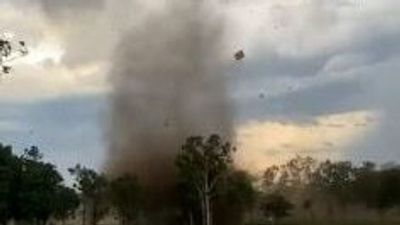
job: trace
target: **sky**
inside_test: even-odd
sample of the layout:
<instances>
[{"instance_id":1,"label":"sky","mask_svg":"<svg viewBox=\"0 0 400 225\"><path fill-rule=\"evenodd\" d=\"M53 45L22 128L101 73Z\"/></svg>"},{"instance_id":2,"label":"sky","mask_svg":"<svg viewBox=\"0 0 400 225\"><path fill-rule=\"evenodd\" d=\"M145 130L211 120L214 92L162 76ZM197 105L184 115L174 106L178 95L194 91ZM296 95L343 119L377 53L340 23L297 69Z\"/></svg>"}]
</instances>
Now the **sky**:
<instances>
[{"instance_id":1,"label":"sky","mask_svg":"<svg viewBox=\"0 0 400 225\"><path fill-rule=\"evenodd\" d=\"M348 159L356 161L371 160L383 162L400 160L400 101L398 101L400 78L400 2L395 0L216 0L212 4L225 19L226 59L229 65L225 74L228 85L228 96L234 106L235 118L235 143L238 148L237 161L240 166L259 172L272 163L279 163L298 154L321 158ZM0 0L0 29L3 34L11 35L14 40L25 40L30 49L29 55L13 62L12 74L0 76L0 142L13 145L17 152L31 145L37 145L44 152L46 160L55 162L65 175L67 168L79 163L98 169L102 168L108 145L104 138L110 111L109 106L110 87L108 78L112 60L121 37L135 27L146 13L162 9L165 0L142 1L138 0ZM234 61L232 55L241 48L247 56L241 61Z\"/></svg>"}]
</instances>

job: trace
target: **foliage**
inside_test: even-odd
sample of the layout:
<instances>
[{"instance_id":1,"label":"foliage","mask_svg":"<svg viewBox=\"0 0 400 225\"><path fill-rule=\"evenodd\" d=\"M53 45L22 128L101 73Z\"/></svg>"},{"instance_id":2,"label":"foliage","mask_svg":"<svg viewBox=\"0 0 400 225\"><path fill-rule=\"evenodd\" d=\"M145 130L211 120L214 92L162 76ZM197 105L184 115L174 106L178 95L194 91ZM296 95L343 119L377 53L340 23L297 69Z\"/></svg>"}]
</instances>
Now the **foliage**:
<instances>
[{"instance_id":1,"label":"foliage","mask_svg":"<svg viewBox=\"0 0 400 225\"><path fill-rule=\"evenodd\" d=\"M255 201L256 196L256 192L253 186L253 179L246 171L240 170L232 170L226 177L223 182L219 190L219 194L222 198L226 199L227 203L231 205L236 205L240 208L251 208Z\"/></svg>"},{"instance_id":2,"label":"foliage","mask_svg":"<svg viewBox=\"0 0 400 225\"><path fill-rule=\"evenodd\" d=\"M263 175L263 188L265 192L273 193L278 191L282 193L292 193L298 190L304 189L312 180L312 174L315 169L317 165L317 161L309 157L305 157L297 156L286 163L281 165L272 165L266 169Z\"/></svg>"},{"instance_id":3,"label":"foliage","mask_svg":"<svg viewBox=\"0 0 400 225\"><path fill-rule=\"evenodd\" d=\"M294 208L294 205L287 200L283 195L277 193L273 193L271 194L267 194L262 200L260 206L260 208L263 214L268 218L272 218L276 220L277 220L290 215L290 211Z\"/></svg>"},{"instance_id":4,"label":"foliage","mask_svg":"<svg viewBox=\"0 0 400 225\"><path fill-rule=\"evenodd\" d=\"M11 185L13 173L13 163L15 163L15 158L12 153L12 149L11 146L5 146L0 143L0 223L5 224L10 218L12 216L10 210L10 200L9 196L11 196Z\"/></svg>"},{"instance_id":5,"label":"foliage","mask_svg":"<svg viewBox=\"0 0 400 225\"><path fill-rule=\"evenodd\" d=\"M28 52L24 41L20 41L19 40L17 50L9 40L2 38L0 38L0 65L1 71L0 73L8 74L10 72L11 68L11 67L8 63L13 60L17 57L26 55Z\"/></svg>"},{"instance_id":6,"label":"foliage","mask_svg":"<svg viewBox=\"0 0 400 225\"><path fill-rule=\"evenodd\" d=\"M378 169L374 163L370 162L364 162L361 166L356 166L348 161L341 161L335 162L328 160L320 162L310 159L297 157L284 164L271 166L266 169L263 175L263 190L265 194L278 192L287 198L299 203L299 206L304 210L309 212L312 218L314 217L312 208L318 203L322 206L327 206L327 213L332 216L335 209L338 209L345 214L347 208L353 206L364 206L367 208L375 210L382 215L389 210L394 208L400 206L400 168L395 166ZM300 193L296 196L292 197L295 191Z\"/></svg>"},{"instance_id":7,"label":"foliage","mask_svg":"<svg viewBox=\"0 0 400 225\"><path fill-rule=\"evenodd\" d=\"M342 204L348 203L351 199L351 186L354 181L354 176L352 163L347 161L341 162L332 162L328 160L327 161L320 163L317 169L314 171L312 179L312 185L314 189L328 195L330 197L332 197Z\"/></svg>"},{"instance_id":8,"label":"foliage","mask_svg":"<svg viewBox=\"0 0 400 225\"><path fill-rule=\"evenodd\" d=\"M200 205L202 222L204 225L211 225L211 201L213 197L215 197L217 187L220 183L222 179L228 172L232 164L232 154L235 150L229 142L223 142L219 135L212 135L206 139L200 136L189 137L186 141L176 159L176 165L178 169L179 182L189 191L187 200L189 204L196 204L191 200L196 199L197 204Z\"/></svg>"},{"instance_id":9,"label":"foliage","mask_svg":"<svg viewBox=\"0 0 400 225\"><path fill-rule=\"evenodd\" d=\"M91 169L84 167L78 164L73 168L69 169L70 174L75 177L75 181L74 186L81 194L81 201L84 207L82 219L83 219L83 224L85 224L86 216L89 215L89 221L91 225L95 225L105 216L109 209L106 197L107 197L108 182L106 178L103 174L99 174L95 171Z\"/></svg>"},{"instance_id":10,"label":"foliage","mask_svg":"<svg viewBox=\"0 0 400 225\"><path fill-rule=\"evenodd\" d=\"M141 190L137 178L130 175L125 175L115 179L110 182L110 198L112 206L115 208L119 215L122 219L122 225L131 224L137 219L140 207L141 199Z\"/></svg>"},{"instance_id":11,"label":"foliage","mask_svg":"<svg viewBox=\"0 0 400 225\"><path fill-rule=\"evenodd\" d=\"M13 219L17 221L35 222L38 224L45 224L49 218L57 215L57 207L61 204L71 204L71 199L62 198L60 195L60 190L68 189L62 183L63 179L53 164L41 161L43 157L38 148L34 146L28 149L25 149L23 154L19 156L13 154L11 146L4 146L0 144L0 205L1 209L0 215L1 223L5 224L8 220ZM75 208L69 208L71 211Z\"/></svg>"},{"instance_id":12,"label":"foliage","mask_svg":"<svg viewBox=\"0 0 400 225\"><path fill-rule=\"evenodd\" d=\"M214 210L216 215L214 218L215 220L215 224L226 224L230 225L243 224L246 214L252 211L254 207L258 193L256 191L253 185L255 179L245 171L232 169L221 182L221 183L218 187L216 198L214 206ZM232 212L236 212L233 215Z\"/></svg>"},{"instance_id":13,"label":"foliage","mask_svg":"<svg viewBox=\"0 0 400 225\"><path fill-rule=\"evenodd\" d=\"M60 186L56 189L55 201L54 199L55 203L53 206L54 208L54 217L59 220L63 221L74 215L75 212L79 206L80 203L78 194L76 193L74 189L68 187Z\"/></svg>"}]
</instances>

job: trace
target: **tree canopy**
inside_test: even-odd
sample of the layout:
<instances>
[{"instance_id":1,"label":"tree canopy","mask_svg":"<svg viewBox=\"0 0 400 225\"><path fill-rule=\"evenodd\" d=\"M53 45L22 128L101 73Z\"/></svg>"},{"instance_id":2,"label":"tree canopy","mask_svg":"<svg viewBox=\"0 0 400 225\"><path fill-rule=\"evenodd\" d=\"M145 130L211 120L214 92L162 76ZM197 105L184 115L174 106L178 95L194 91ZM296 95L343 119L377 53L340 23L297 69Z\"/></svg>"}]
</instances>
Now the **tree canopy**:
<instances>
[{"instance_id":1,"label":"tree canopy","mask_svg":"<svg viewBox=\"0 0 400 225\"><path fill-rule=\"evenodd\" d=\"M57 170L55 165L43 161L43 157L38 148L34 146L24 150L23 155L15 155L10 146L5 146L0 144L0 183L1 187L0 196L0 219L4 225L8 220L13 219L17 221L30 221L39 224L45 224L50 217L58 215L65 215L74 211L78 205L76 202L77 194L72 190L63 185L63 179ZM65 208L57 208L60 204L61 199L69 206ZM65 199L64 194L67 189L69 197Z\"/></svg>"}]
</instances>

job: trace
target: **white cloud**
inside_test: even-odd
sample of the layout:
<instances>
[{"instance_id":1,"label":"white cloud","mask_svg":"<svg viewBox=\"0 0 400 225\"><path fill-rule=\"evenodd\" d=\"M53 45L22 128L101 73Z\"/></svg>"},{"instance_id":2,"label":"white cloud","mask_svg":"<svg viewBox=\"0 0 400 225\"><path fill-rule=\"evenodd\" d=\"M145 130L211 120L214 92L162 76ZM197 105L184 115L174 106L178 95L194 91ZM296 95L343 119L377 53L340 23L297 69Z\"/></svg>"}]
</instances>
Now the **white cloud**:
<instances>
[{"instance_id":1,"label":"white cloud","mask_svg":"<svg viewBox=\"0 0 400 225\"><path fill-rule=\"evenodd\" d=\"M112 43L96 43L94 36L102 32L97 29L101 24L96 24L97 30L96 32L87 31L88 23L79 24L79 18L70 21L75 24L63 23L54 23L43 14L39 8L32 3L21 4L24 2L22 1L5 4L0 4L0 10L7 13L0 15L2 29L12 33L14 37L13 41L24 40L29 48L29 54L26 56L13 61L13 69L12 73L1 76L0 89L0 101L12 102L13 101L33 101L75 95L81 95L103 93L107 91L106 73L108 69L107 58L100 52L104 52L104 46L107 46L107 54L111 53ZM67 58L76 58L75 63Z\"/></svg>"},{"instance_id":2,"label":"white cloud","mask_svg":"<svg viewBox=\"0 0 400 225\"><path fill-rule=\"evenodd\" d=\"M51 64L42 63L31 65L28 64L15 66L11 74L2 76L1 80L0 101L7 102L18 101L29 102L52 98L56 98L74 95L103 94L108 91L106 77L107 66L99 64L84 65L72 69L58 64Z\"/></svg>"}]
</instances>

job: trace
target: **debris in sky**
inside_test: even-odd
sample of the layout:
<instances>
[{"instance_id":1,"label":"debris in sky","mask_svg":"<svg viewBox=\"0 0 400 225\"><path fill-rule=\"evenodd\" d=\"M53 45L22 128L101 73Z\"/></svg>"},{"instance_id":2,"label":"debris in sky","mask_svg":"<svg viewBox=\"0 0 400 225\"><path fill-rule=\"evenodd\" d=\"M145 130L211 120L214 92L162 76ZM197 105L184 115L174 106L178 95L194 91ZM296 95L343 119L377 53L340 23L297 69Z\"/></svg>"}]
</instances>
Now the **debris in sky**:
<instances>
[{"instance_id":1,"label":"debris in sky","mask_svg":"<svg viewBox=\"0 0 400 225\"><path fill-rule=\"evenodd\" d=\"M286 149L290 149L294 147L292 145L288 143L284 143L283 145L282 143L282 147Z\"/></svg>"},{"instance_id":2,"label":"debris in sky","mask_svg":"<svg viewBox=\"0 0 400 225\"><path fill-rule=\"evenodd\" d=\"M234 54L234 58L237 60L242 60L245 56L244 52L242 51L244 50L241 50L239 51Z\"/></svg>"},{"instance_id":3,"label":"debris in sky","mask_svg":"<svg viewBox=\"0 0 400 225\"><path fill-rule=\"evenodd\" d=\"M295 91L296 88L295 85L289 85L287 89L288 89L289 92L291 92Z\"/></svg>"},{"instance_id":4,"label":"debris in sky","mask_svg":"<svg viewBox=\"0 0 400 225\"><path fill-rule=\"evenodd\" d=\"M2 70L4 74L8 74L10 72L11 68L10 66L4 66L3 65Z\"/></svg>"},{"instance_id":5,"label":"debris in sky","mask_svg":"<svg viewBox=\"0 0 400 225\"><path fill-rule=\"evenodd\" d=\"M260 99L264 99L265 98L265 94L264 93L260 93L259 96Z\"/></svg>"},{"instance_id":6,"label":"debris in sky","mask_svg":"<svg viewBox=\"0 0 400 225\"><path fill-rule=\"evenodd\" d=\"M344 128L345 126L345 124L337 124L333 123L331 124L327 124L327 127L334 128Z\"/></svg>"},{"instance_id":7,"label":"debris in sky","mask_svg":"<svg viewBox=\"0 0 400 225\"><path fill-rule=\"evenodd\" d=\"M334 147L334 144L331 142L327 142L329 141L325 142L324 141L324 145L327 147Z\"/></svg>"},{"instance_id":8,"label":"debris in sky","mask_svg":"<svg viewBox=\"0 0 400 225\"><path fill-rule=\"evenodd\" d=\"M354 123L354 126L357 127L366 127L367 125L367 123Z\"/></svg>"},{"instance_id":9,"label":"debris in sky","mask_svg":"<svg viewBox=\"0 0 400 225\"><path fill-rule=\"evenodd\" d=\"M170 125L170 124L169 120L165 120L167 121L164 121L164 127L168 128Z\"/></svg>"},{"instance_id":10,"label":"debris in sky","mask_svg":"<svg viewBox=\"0 0 400 225\"><path fill-rule=\"evenodd\" d=\"M28 50L24 41L19 41L20 48L17 50L20 52L21 56L24 56L28 54Z\"/></svg>"}]
</instances>

